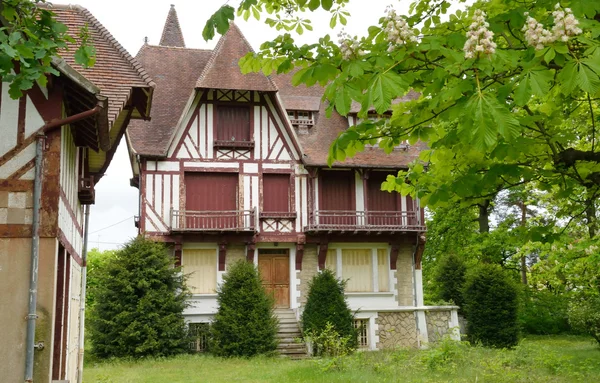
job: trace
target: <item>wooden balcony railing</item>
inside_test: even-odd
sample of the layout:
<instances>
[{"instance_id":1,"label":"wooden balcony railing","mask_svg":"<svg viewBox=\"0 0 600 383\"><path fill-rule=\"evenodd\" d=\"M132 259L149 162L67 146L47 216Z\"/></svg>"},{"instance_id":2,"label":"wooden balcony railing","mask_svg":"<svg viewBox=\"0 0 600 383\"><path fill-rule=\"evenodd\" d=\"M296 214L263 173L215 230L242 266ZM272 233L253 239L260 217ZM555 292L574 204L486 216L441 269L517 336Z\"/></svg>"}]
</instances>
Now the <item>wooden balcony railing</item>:
<instances>
[{"instance_id":1,"label":"wooden balcony railing","mask_svg":"<svg viewBox=\"0 0 600 383\"><path fill-rule=\"evenodd\" d=\"M93 177L89 176L90 177L80 177L78 187L78 196L79 200L82 205L89 205L95 203L95 186Z\"/></svg>"},{"instance_id":2,"label":"wooden balcony railing","mask_svg":"<svg viewBox=\"0 0 600 383\"><path fill-rule=\"evenodd\" d=\"M170 220L171 231L176 232L218 232L222 231L247 232L254 232L257 226L256 221L256 210L213 211L198 211L172 210Z\"/></svg>"},{"instance_id":3,"label":"wooden balcony railing","mask_svg":"<svg viewBox=\"0 0 600 383\"><path fill-rule=\"evenodd\" d=\"M304 229L307 231L350 231L373 232L391 231L395 232L406 231L415 231L419 232L427 230L423 221L422 223L419 211L400 211L396 212L382 211L332 211L318 210L310 213L308 226Z\"/></svg>"}]
</instances>

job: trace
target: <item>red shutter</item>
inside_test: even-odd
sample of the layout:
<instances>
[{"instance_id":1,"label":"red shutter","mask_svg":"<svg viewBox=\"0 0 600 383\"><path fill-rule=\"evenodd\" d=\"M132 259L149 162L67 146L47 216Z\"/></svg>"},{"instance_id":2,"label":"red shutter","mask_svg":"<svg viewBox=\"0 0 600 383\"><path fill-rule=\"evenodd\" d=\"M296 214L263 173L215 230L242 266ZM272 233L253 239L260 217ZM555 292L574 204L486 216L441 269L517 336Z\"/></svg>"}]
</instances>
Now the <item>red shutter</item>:
<instances>
[{"instance_id":1,"label":"red shutter","mask_svg":"<svg viewBox=\"0 0 600 383\"><path fill-rule=\"evenodd\" d=\"M323 211L344 211L348 213L321 213L319 224L356 225L355 206L355 177L353 171L322 171L319 180L320 197L318 210Z\"/></svg>"},{"instance_id":2,"label":"red shutter","mask_svg":"<svg viewBox=\"0 0 600 383\"><path fill-rule=\"evenodd\" d=\"M237 221L234 214L222 215L224 214L200 214L196 216L191 216L189 212L232 212L237 210L238 182L239 177L237 173L187 173L185 176L186 190L186 211L188 215L186 226L188 229L215 228L224 228L235 227Z\"/></svg>"},{"instance_id":3,"label":"red shutter","mask_svg":"<svg viewBox=\"0 0 600 383\"><path fill-rule=\"evenodd\" d=\"M290 212L290 175L286 174L263 174L263 212Z\"/></svg>"},{"instance_id":4,"label":"red shutter","mask_svg":"<svg viewBox=\"0 0 600 383\"><path fill-rule=\"evenodd\" d=\"M386 180L388 173L382 172L371 172L367 184L367 199L368 223L372 225L401 225L401 217L395 213L401 211L401 207L400 194L395 192L390 193L386 191L381 191L381 184Z\"/></svg>"},{"instance_id":5,"label":"red shutter","mask_svg":"<svg viewBox=\"0 0 600 383\"><path fill-rule=\"evenodd\" d=\"M251 141L250 136L250 111L249 107L243 106L223 106L219 105L217 108L217 130L216 134L217 140L224 141L238 141L247 142Z\"/></svg>"}]
</instances>

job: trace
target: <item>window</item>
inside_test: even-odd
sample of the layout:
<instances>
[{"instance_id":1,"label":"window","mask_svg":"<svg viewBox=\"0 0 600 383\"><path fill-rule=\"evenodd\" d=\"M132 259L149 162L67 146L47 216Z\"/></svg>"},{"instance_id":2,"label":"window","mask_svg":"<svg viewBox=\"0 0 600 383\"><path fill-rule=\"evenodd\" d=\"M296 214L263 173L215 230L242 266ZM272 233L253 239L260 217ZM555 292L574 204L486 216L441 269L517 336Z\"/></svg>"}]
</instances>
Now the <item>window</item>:
<instances>
[{"instance_id":1,"label":"window","mask_svg":"<svg viewBox=\"0 0 600 383\"><path fill-rule=\"evenodd\" d=\"M290 174L263 174L263 212L268 213L290 213Z\"/></svg>"},{"instance_id":2,"label":"window","mask_svg":"<svg viewBox=\"0 0 600 383\"><path fill-rule=\"evenodd\" d=\"M342 274L343 278L348 280L346 288L346 291L351 292L368 292L373 291L373 285L372 280L373 276L372 267L372 257L370 249L344 249L342 252Z\"/></svg>"},{"instance_id":3,"label":"window","mask_svg":"<svg viewBox=\"0 0 600 383\"><path fill-rule=\"evenodd\" d=\"M324 267L333 271L340 278L347 281L346 288L346 292L390 292L389 262L388 249L328 249ZM341 258L341 270L339 270L338 254Z\"/></svg>"},{"instance_id":4,"label":"window","mask_svg":"<svg viewBox=\"0 0 600 383\"><path fill-rule=\"evenodd\" d=\"M369 319L354 319L354 327L357 331L358 341L358 348L368 348L369 346L368 333L368 329Z\"/></svg>"},{"instance_id":5,"label":"window","mask_svg":"<svg viewBox=\"0 0 600 383\"><path fill-rule=\"evenodd\" d=\"M230 106L218 105L216 109L216 145L225 145L228 143L234 144L239 143L247 143L251 142L250 129L250 125L251 121L250 116L250 108L246 106Z\"/></svg>"},{"instance_id":6,"label":"window","mask_svg":"<svg viewBox=\"0 0 600 383\"><path fill-rule=\"evenodd\" d=\"M314 125L313 112L309 111L287 110L288 116L293 126L298 127L299 125L312 126Z\"/></svg>"},{"instance_id":7,"label":"window","mask_svg":"<svg viewBox=\"0 0 600 383\"><path fill-rule=\"evenodd\" d=\"M184 274L189 274L188 285L192 294L214 294L216 289L217 263L217 256L216 249L184 249L182 256L182 266Z\"/></svg>"},{"instance_id":8,"label":"window","mask_svg":"<svg viewBox=\"0 0 600 383\"><path fill-rule=\"evenodd\" d=\"M209 335L210 327L210 323L188 323L188 332L190 341L189 345L190 351L195 352L203 352L207 350Z\"/></svg>"}]
</instances>

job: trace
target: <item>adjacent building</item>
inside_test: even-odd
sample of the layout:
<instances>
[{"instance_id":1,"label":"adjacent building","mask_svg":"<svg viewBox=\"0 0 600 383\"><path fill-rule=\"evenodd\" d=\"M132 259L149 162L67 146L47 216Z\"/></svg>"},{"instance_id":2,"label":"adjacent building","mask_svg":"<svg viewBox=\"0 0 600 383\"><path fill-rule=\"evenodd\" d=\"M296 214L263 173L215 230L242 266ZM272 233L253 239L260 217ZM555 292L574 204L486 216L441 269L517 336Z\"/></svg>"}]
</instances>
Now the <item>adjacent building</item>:
<instances>
[{"instance_id":1,"label":"adjacent building","mask_svg":"<svg viewBox=\"0 0 600 383\"><path fill-rule=\"evenodd\" d=\"M322 87L292 87L290 75L241 74L237 61L252 49L237 26L233 25L212 51L186 48L174 7L169 12L159 45L143 45L136 57L156 82L151 119L132 121L127 136L134 176L131 183L140 190L138 226L141 233L150 238L165 242L188 275L193 296L184 316L191 323L210 322L217 310L216 289L229 265L240 258L255 263L260 269L265 287L274 294L278 309L291 310L298 319L306 300L309 280L322 269L329 268L347 282L346 296L362 330L360 346L370 349L416 346L442 335L459 324L454 307L423 307L421 263L426 231L423 209L417 200L381 190L381 185L388 174L395 174L417 158L422 146L403 144L387 155L377 147L369 147L354 157L329 167L326 162L329 146L338 134L357 122L358 106L346 117L333 112L331 118L326 116Z\"/></svg>"},{"instance_id":2,"label":"adjacent building","mask_svg":"<svg viewBox=\"0 0 600 383\"><path fill-rule=\"evenodd\" d=\"M0 321L3 327L0 336L0 380L5 382L34 381L39 383L58 381L80 382L83 350L81 342L81 300L84 235L87 229L83 206L95 203L94 187L102 178L130 121L148 118L154 84L140 65L87 10L78 6L56 6L52 7L59 21L67 25L71 35L76 36L81 28L87 24L98 59L94 67L85 69L74 63L75 48L64 52L62 59L56 59L53 64L61 76L48 75L48 86L44 88L36 84L18 100L10 99L7 82L0 82Z\"/></svg>"}]
</instances>

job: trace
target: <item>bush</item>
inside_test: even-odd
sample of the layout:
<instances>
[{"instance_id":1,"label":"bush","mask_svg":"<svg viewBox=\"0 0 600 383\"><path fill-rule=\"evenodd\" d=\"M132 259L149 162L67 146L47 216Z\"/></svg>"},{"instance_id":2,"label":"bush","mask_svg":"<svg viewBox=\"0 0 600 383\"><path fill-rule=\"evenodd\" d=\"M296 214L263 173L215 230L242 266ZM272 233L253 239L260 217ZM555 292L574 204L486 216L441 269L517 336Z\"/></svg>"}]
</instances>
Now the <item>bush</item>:
<instances>
[{"instance_id":1,"label":"bush","mask_svg":"<svg viewBox=\"0 0 600 383\"><path fill-rule=\"evenodd\" d=\"M540 291L530 288L526 288L522 294L521 305L519 312L519 321L521 329L528 334L547 335L564 333L570 331L568 319L568 298L564 295L556 294L546 290Z\"/></svg>"},{"instance_id":2,"label":"bush","mask_svg":"<svg viewBox=\"0 0 600 383\"><path fill-rule=\"evenodd\" d=\"M243 260L239 260L231 266L223 278L223 283L218 289L218 298L219 308L210 330L211 337L209 341L210 352L220 356L242 356L246 357L273 352L277 346L276 336L278 327L278 323L273 310L274 302L272 297L267 294L263 286L257 269L253 264Z\"/></svg>"},{"instance_id":3,"label":"bush","mask_svg":"<svg viewBox=\"0 0 600 383\"><path fill-rule=\"evenodd\" d=\"M90 311L89 327L93 353L99 358L122 357L169 356L187 351L186 328L182 313L186 306L187 292L180 269L173 267L174 260L168 253L163 244L157 243L139 237L132 240L122 249L116 252L110 261L100 266L95 270L96 284L92 289L95 299L94 304Z\"/></svg>"},{"instance_id":4,"label":"bush","mask_svg":"<svg viewBox=\"0 0 600 383\"><path fill-rule=\"evenodd\" d=\"M441 259L435 278L438 285L438 295L440 299L447 302L450 301L459 306L462 310L464 305L463 292L467 267L461 258L453 253L449 253Z\"/></svg>"},{"instance_id":5,"label":"bush","mask_svg":"<svg viewBox=\"0 0 600 383\"><path fill-rule=\"evenodd\" d=\"M332 357L342 357L347 355L353 350L349 344L351 344L351 338L348 336L343 337L335 330L330 322L327 322L325 329L319 332L315 332L309 331L304 334L305 339L311 343L313 350L317 350L317 353L313 352L314 355Z\"/></svg>"},{"instance_id":6,"label":"bush","mask_svg":"<svg viewBox=\"0 0 600 383\"><path fill-rule=\"evenodd\" d=\"M598 343L600 346L600 297L596 296L582 296L571 302L568 312L569 322L574 329L590 334Z\"/></svg>"},{"instance_id":7,"label":"bush","mask_svg":"<svg viewBox=\"0 0 600 383\"><path fill-rule=\"evenodd\" d=\"M467 330L471 342L480 343L485 346L496 347L514 347L519 341L518 310L518 291L515 284L498 265L484 264L473 269L467 275L464 291L465 311L468 318Z\"/></svg>"},{"instance_id":8,"label":"bush","mask_svg":"<svg viewBox=\"0 0 600 383\"><path fill-rule=\"evenodd\" d=\"M301 320L304 334L310 334L313 336L317 336L326 330L329 324L341 338L349 338L347 345L351 350L357 347L357 333L354 328L353 317L352 313L348 306L344 295L345 283L337 278L331 270L326 269L315 275L309 283L309 290L306 303ZM321 352L318 347L313 349L313 353L317 355Z\"/></svg>"}]
</instances>

